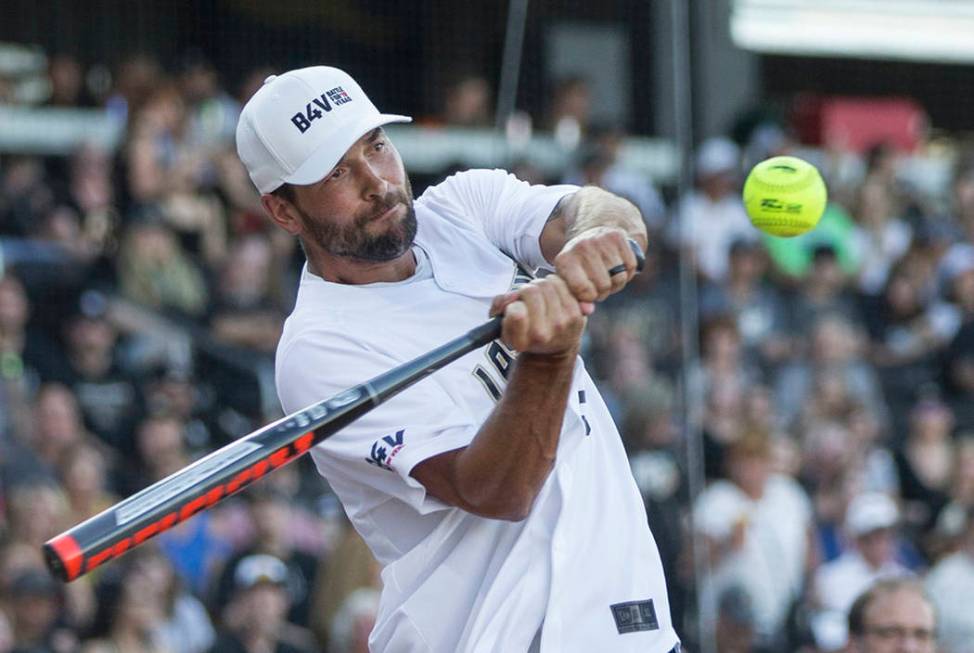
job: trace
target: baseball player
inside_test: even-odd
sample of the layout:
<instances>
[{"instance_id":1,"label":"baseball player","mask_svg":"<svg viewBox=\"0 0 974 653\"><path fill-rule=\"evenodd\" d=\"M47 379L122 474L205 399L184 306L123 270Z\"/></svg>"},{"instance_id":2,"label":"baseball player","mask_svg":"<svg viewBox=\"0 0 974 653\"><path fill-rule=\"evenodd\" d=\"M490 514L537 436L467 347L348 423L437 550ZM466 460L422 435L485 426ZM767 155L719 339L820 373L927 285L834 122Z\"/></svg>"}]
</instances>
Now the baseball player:
<instances>
[{"instance_id":1,"label":"baseball player","mask_svg":"<svg viewBox=\"0 0 974 653\"><path fill-rule=\"evenodd\" d=\"M277 349L276 380L284 411L291 412L413 358L483 322L489 314L503 314L502 339L461 358L378 407L312 450L313 459L383 568L383 591L369 650L387 653L520 652L570 653L617 652L666 653L680 648L671 620L661 563L618 433L578 354L581 333L596 302L621 289L636 272L636 260L626 238L647 244L639 211L628 202L596 188L531 186L500 170L475 170L454 175L414 200L401 158L381 126L411 118L380 113L350 75L331 67L310 67L270 77L244 107L237 130L237 149L273 223L300 239L307 258L296 301ZM540 279L529 273L539 268L556 272ZM607 270L624 263L627 272L610 276Z\"/></svg>"}]
</instances>

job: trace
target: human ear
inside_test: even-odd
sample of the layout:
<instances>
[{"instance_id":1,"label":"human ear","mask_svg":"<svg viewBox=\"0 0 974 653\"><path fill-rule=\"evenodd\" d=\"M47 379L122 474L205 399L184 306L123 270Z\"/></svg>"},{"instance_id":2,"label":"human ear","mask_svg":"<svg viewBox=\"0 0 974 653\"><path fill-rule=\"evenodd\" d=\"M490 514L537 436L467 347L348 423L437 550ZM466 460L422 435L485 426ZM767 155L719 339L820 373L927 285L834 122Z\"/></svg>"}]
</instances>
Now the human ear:
<instances>
[{"instance_id":1,"label":"human ear","mask_svg":"<svg viewBox=\"0 0 974 653\"><path fill-rule=\"evenodd\" d=\"M265 211L273 222L279 227L283 229L292 235L298 235L301 231L301 223L296 212L290 202L284 199L271 194L265 194L261 196L261 203Z\"/></svg>"}]
</instances>

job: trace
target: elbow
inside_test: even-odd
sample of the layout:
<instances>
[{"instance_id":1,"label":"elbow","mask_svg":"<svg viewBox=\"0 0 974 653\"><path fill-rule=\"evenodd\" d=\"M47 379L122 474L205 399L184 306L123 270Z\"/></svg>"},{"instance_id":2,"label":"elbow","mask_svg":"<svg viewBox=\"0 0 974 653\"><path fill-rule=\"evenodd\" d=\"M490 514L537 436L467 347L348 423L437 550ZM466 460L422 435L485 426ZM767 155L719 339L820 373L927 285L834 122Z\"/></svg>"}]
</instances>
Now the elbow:
<instances>
[{"instance_id":1,"label":"elbow","mask_svg":"<svg viewBox=\"0 0 974 653\"><path fill-rule=\"evenodd\" d=\"M509 491L491 496L482 496L472 501L466 499L464 509L481 517L512 522L524 521L530 514L534 504L535 494L529 491L513 492Z\"/></svg>"},{"instance_id":2,"label":"elbow","mask_svg":"<svg viewBox=\"0 0 974 653\"><path fill-rule=\"evenodd\" d=\"M506 506L498 506L491 509L486 513L480 515L493 519L517 523L526 520L530 514L533 505L533 501L527 502L512 503Z\"/></svg>"}]
</instances>

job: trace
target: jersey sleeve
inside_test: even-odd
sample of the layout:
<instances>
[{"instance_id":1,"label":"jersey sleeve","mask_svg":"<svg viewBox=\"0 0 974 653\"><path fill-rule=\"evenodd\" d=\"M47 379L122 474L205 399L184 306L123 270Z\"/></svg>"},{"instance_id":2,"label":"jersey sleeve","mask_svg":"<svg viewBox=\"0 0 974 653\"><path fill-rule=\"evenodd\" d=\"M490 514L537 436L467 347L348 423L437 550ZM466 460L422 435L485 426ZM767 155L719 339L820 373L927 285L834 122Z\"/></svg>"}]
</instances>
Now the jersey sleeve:
<instances>
[{"instance_id":1,"label":"jersey sleeve","mask_svg":"<svg viewBox=\"0 0 974 653\"><path fill-rule=\"evenodd\" d=\"M575 192L579 187L571 185L533 185L518 179L506 171L496 170L471 170L455 174L423 195L423 199L447 208L449 213L454 214L481 230L495 246L529 270L551 266L542 255L539 239L541 232L553 210L562 198Z\"/></svg>"},{"instance_id":2,"label":"jersey sleeve","mask_svg":"<svg viewBox=\"0 0 974 653\"><path fill-rule=\"evenodd\" d=\"M422 515L451 507L428 495L424 486L410 475L413 468L422 461L442 453L467 446L478 429L434 377L430 376L376 407L315 447L312 452L317 466L328 477L330 471L365 485L389 497L406 502ZM301 339L279 354L277 381L279 398L286 413L294 412L372 378L403 362L361 346L342 336L331 334Z\"/></svg>"}]
</instances>

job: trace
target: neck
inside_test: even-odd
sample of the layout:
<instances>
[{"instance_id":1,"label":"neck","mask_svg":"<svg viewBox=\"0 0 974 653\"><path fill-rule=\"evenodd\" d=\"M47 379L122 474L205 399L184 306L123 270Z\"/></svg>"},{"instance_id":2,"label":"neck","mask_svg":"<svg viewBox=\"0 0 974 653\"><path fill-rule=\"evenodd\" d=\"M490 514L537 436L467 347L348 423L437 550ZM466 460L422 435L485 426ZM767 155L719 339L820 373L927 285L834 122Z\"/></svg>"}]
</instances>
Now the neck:
<instances>
[{"instance_id":1,"label":"neck","mask_svg":"<svg viewBox=\"0 0 974 653\"><path fill-rule=\"evenodd\" d=\"M358 285L383 282L394 282L406 280L415 273L417 263L411 247L398 257L389 261L377 262L333 255L308 248L306 243L309 271L329 282L351 285Z\"/></svg>"}]
</instances>

